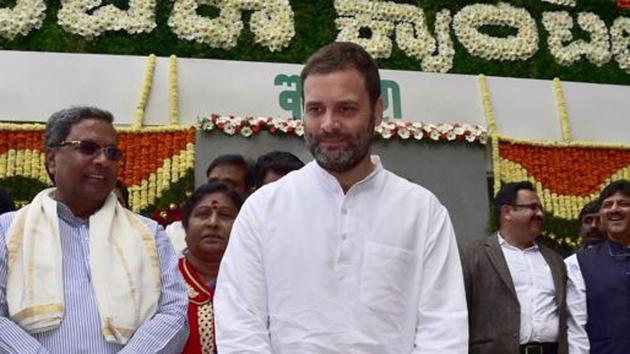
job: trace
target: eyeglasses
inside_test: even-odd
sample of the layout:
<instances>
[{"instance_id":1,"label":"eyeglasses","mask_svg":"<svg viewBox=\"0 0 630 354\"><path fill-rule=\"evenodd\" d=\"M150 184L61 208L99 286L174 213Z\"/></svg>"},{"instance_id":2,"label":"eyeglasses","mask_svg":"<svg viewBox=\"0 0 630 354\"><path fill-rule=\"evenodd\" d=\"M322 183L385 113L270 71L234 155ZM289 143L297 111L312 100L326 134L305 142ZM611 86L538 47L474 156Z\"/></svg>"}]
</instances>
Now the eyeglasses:
<instances>
[{"instance_id":1,"label":"eyeglasses","mask_svg":"<svg viewBox=\"0 0 630 354\"><path fill-rule=\"evenodd\" d=\"M529 204L510 204L512 207L517 208L525 208L530 209L532 212L536 212L540 210L542 212L544 212L543 206L540 204L536 203L533 203Z\"/></svg>"},{"instance_id":2,"label":"eyeglasses","mask_svg":"<svg viewBox=\"0 0 630 354\"><path fill-rule=\"evenodd\" d=\"M70 145L76 147L77 150L83 154L89 156L94 156L102 151L107 159L114 161L118 161L122 159L123 155L121 150L114 146L102 146L97 143L87 140L73 140L69 141L63 141L57 146L61 147Z\"/></svg>"}]
</instances>

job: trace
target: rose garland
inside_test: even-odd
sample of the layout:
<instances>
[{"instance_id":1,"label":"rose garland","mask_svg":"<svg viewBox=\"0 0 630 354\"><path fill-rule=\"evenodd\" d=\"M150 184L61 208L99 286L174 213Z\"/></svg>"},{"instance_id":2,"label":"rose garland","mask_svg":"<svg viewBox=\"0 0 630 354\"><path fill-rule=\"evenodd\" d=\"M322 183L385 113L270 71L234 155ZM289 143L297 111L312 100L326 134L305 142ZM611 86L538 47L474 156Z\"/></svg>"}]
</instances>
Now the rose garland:
<instances>
[{"instance_id":1,"label":"rose garland","mask_svg":"<svg viewBox=\"0 0 630 354\"><path fill-rule=\"evenodd\" d=\"M254 11L250 20L250 28L254 35L254 40L271 51L277 51L287 47L295 34L294 23L294 15L288 0L227 0L219 2L211 2L212 6L220 8L220 17L211 19L197 14L198 5L209 2L198 0L176 0L168 24L174 33L181 39L203 43L215 48L231 49L236 46L238 38L244 26L241 11L246 10Z\"/></svg>"},{"instance_id":2,"label":"rose garland","mask_svg":"<svg viewBox=\"0 0 630 354\"><path fill-rule=\"evenodd\" d=\"M487 133L484 127L468 124L431 124L419 122L399 122L387 119L375 128L375 136L385 140L396 138L404 140L429 141L452 141L485 144L487 139ZM302 120L292 119L284 119L269 117L249 117L221 116L213 113L210 117L199 118L198 122L200 129L207 132L215 130L230 135L237 135L248 137L265 131L273 135L289 135L304 136L304 125Z\"/></svg>"},{"instance_id":3,"label":"rose garland","mask_svg":"<svg viewBox=\"0 0 630 354\"><path fill-rule=\"evenodd\" d=\"M44 0L17 0L15 5L12 9L6 8L0 8L0 36L9 40L13 39L19 35L24 36L34 29L41 27L45 18L46 4Z\"/></svg>"}]
</instances>

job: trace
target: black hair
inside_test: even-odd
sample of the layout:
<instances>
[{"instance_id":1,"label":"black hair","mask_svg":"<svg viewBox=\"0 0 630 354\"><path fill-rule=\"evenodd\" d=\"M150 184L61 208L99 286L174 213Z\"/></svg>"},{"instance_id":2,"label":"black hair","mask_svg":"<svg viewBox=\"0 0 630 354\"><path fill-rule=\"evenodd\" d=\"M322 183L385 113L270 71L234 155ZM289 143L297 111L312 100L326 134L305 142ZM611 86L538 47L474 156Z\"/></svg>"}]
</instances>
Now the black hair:
<instances>
[{"instance_id":1,"label":"black hair","mask_svg":"<svg viewBox=\"0 0 630 354\"><path fill-rule=\"evenodd\" d=\"M291 153L282 151L273 151L263 155L258 158L255 166L256 176L256 186L259 187L263 185L263 181L266 174L271 171L279 175L283 176L294 170L298 170L304 166L304 164L298 157Z\"/></svg>"},{"instance_id":2,"label":"black hair","mask_svg":"<svg viewBox=\"0 0 630 354\"><path fill-rule=\"evenodd\" d=\"M218 157L214 159L208 167L206 171L206 177L208 177L213 169L218 166L227 165L237 166L243 169L245 173L245 184L247 188L251 188L255 187L255 173L251 163L246 160L242 155L238 154L226 154Z\"/></svg>"},{"instance_id":3,"label":"black hair","mask_svg":"<svg viewBox=\"0 0 630 354\"><path fill-rule=\"evenodd\" d=\"M74 106L57 111L50 116L46 124L45 139L45 147L56 147L66 139L70 132L73 125L85 119L95 119L105 121L109 123L113 123L114 119L113 115L109 112L96 107L86 106Z\"/></svg>"},{"instance_id":4,"label":"black hair","mask_svg":"<svg viewBox=\"0 0 630 354\"><path fill-rule=\"evenodd\" d=\"M357 44L349 42L333 42L317 50L307 61L301 73L301 90L302 102L304 102L304 83L309 75L315 75L328 74L350 68L356 69L364 79L364 83L369 96L371 107L374 107L377 100L381 95L381 90L380 77L377 64L367 52L364 48Z\"/></svg>"},{"instance_id":5,"label":"black hair","mask_svg":"<svg viewBox=\"0 0 630 354\"><path fill-rule=\"evenodd\" d=\"M586 204L581 210L578 216L578 220L581 224L583 218L585 215L599 213L601 206L601 202L597 199Z\"/></svg>"},{"instance_id":6,"label":"black hair","mask_svg":"<svg viewBox=\"0 0 630 354\"><path fill-rule=\"evenodd\" d=\"M183 217L182 222L184 229L187 229L190 217L194 209L202 200L207 195L215 193L222 193L228 197L233 203L237 210L240 210L243 200L231 186L222 182L209 182L197 188L193 193L186 201L183 206Z\"/></svg>"},{"instance_id":7,"label":"black hair","mask_svg":"<svg viewBox=\"0 0 630 354\"><path fill-rule=\"evenodd\" d=\"M630 181L626 179L623 179L612 182L605 187L600 194L599 198L599 202L602 203L606 199L619 192L625 196L630 197Z\"/></svg>"},{"instance_id":8,"label":"black hair","mask_svg":"<svg viewBox=\"0 0 630 354\"><path fill-rule=\"evenodd\" d=\"M520 181L522 182L505 183L500 189L494 198L493 209L497 227L501 227L501 207L504 205L512 205L516 203L519 190L526 190L535 191L535 189L531 182L527 181Z\"/></svg>"}]
</instances>

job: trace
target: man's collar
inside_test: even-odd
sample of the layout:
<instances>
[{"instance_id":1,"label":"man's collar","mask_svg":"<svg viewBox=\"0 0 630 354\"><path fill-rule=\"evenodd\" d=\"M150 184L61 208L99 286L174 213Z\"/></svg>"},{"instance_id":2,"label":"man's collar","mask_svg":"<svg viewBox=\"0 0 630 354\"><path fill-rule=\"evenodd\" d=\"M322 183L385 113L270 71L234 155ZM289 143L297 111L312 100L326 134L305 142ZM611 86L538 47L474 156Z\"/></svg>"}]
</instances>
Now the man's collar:
<instances>
[{"instance_id":1,"label":"man's collar","mask_svg":"<svg viewBox=\"0 0 630 354\"><path fill-rule=\"evenodd\" d=\"M327 187L337 190L337 189L341 190L341 187L337 179L330 172L323 168L318 164L316 160L314 160L310 163L314 165L314 168L317 172L323 179ZM370 155L371 162L375 166L370 173L365 177L359 181L355 183L353 187L360 184L366 183L371 180L377 175L384 170L379 155Z\"/></svg>"},{"instance_id":2,"label":"man's collar","mask_svg":"<svg viewBox=\"0 0 630 354\"><path fill-rule=\"evenodd\" d=\"M505 246L521 250L521 249L513 245L506 241L499 231L497 231L497 236L499 245L502 246L506 245ZM534 241L533 245L523 250L523 251L530 250L538 250L539 248L538 244Z\"/></svg>"}]
</instances>

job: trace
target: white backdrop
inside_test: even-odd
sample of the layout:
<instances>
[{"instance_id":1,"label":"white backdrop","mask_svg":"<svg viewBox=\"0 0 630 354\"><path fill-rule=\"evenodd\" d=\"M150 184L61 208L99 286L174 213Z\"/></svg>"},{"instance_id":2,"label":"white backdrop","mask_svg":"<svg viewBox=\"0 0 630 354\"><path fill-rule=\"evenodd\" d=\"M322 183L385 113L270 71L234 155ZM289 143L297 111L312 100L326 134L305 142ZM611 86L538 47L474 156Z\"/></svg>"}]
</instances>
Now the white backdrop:
<instances>
[{"instance_id":1,"label":"white backdrop","mask_svg":"<svg viewBox=\"0 0 630 354\"><path fill-rule=\"evenodd\" d=\"M147 57L130 56L5 51L0 51L0 121L45 121L51 113L63 107L79 104L95 105L111 111L119 124L131 124L144 78ZM279 94L290 87L273 85L277 75L299 75L302 65L180 58L178 62L178 72L180 124L193 124L197 117L214 113L228 115L291 117L291 112L283 109L279 103ZM480 98L477 76L389 70L382 70L382 79L395 81L400 88L402 119L428 122L467 123L486 125ZM562 140L552 81L489 77L488 82L499 132L512 137L541 140ZM605 85L563 82L563 86L571 124L571 131L575 140L598 142L630 143L630 86ZM170 120L168 110L168 58L158 58L152 90L146 110L146 125L166 125ZM392 107L385 114L393 117Z\"/></svg>"}]
</instances>

